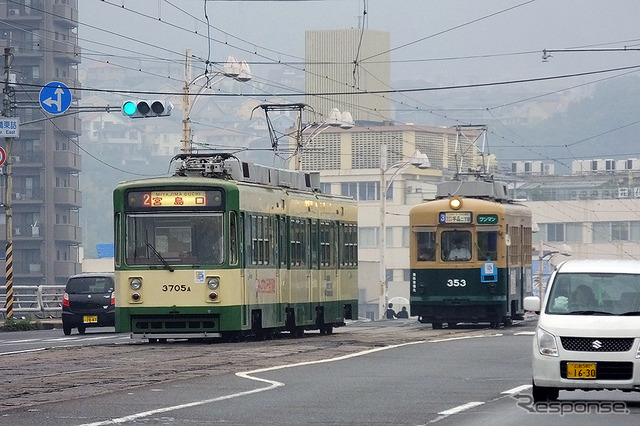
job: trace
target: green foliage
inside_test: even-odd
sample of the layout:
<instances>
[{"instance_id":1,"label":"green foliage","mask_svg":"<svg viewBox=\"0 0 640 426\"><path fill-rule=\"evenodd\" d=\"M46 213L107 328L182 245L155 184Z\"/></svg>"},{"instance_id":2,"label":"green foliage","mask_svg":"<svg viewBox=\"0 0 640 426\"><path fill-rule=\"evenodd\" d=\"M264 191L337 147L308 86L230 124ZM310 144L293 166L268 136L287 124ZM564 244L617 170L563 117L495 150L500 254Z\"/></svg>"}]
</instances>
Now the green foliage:
<instances>
[{"instance_id":1,"label":"green foliage","mask_svg":"<svg viewBox=\"0 0 640 426\"><path fill-rule=\"evenodd\" d=\"M43 329L41 322L37 321L33 322L29 319L24 318L24 319L7 318L2 326L0 326L0 331L21 331L38 330Z\"/></svg>"}]
</instances>

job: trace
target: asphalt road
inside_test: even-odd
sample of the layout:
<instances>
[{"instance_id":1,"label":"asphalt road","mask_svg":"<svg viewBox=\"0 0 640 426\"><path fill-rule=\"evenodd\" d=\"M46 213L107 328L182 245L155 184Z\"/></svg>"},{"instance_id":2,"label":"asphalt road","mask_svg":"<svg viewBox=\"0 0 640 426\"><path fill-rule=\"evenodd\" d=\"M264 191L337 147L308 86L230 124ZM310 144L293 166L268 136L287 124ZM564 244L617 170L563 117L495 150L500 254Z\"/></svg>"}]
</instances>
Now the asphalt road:
<instances>
[{"instance_id":1,"label":"asphalt road","mask_svg":"<svg viewBox=\"0 0 640 426\"><path fill-rule=\"evenodd\" d=\"M478 327L436 331L410 320L355 324L343 328L330 337L309 333L303 338L229 344L198 344L176 341L164 345L123 343L64 348L2 356L3 374L8 373L8 389L15 389L22 397L0 396L0 423L59 425L133 423L158 424L413 424L549 424L597 424L614 421L618 424L635 424L635 415L565 415L533 414L527 411L526 398L530 381L530 352L534 322L522 323L508 329L494 330ZM632 414L640 414L638 395L612 395L615 400L626 400ZM50 369L63 368L55 374Z\"/></svg>"}]
</instances>

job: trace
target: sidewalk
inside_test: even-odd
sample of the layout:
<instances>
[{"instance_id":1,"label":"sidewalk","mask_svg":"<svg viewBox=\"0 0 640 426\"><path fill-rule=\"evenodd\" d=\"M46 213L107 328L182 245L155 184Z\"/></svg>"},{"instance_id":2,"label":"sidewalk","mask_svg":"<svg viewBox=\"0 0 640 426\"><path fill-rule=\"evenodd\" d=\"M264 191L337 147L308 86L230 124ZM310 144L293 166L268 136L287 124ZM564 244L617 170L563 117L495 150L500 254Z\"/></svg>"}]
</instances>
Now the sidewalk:
<instances>
[{"instance_id":1,"label":"sidewalk","mask_svg":"<svg viewBox=\"0 0 640 426\"><path fill-rule=\"evenodd\" d=\"M32 323L39 323L42 325L42 329L47 330L58 329L62 329L62 318L46 318L42 319L36 318L31 320ZM0 325L3 325L7 318L0 318ZM26 318L15 316L14 314L14 318L18 321L25 319ZM0 333L5 332L4 330L0 329ZM10 331L5 331L8 332Z\"/></svg>"}]
</instances>

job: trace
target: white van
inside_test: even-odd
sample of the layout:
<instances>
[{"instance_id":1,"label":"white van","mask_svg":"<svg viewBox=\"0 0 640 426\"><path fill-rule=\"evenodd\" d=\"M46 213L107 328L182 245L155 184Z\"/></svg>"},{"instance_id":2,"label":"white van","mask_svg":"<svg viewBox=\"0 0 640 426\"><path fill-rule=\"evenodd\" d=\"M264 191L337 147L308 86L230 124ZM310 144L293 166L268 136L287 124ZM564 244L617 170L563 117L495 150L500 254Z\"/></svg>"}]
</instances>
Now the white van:
<instances>
[{"instance_id":1,"label":"white van","mask_svg":"<svg viewBox=\"0 0 640 426\"><path fill-rule=\"evenodd\" d=\"M634 260L569 260L559 265L551 277L541 306L539 297L526 297L523 303L526 311L540 311L536 335L533 341L533 402L558 400L559 390L595 390L616 389L626 391L640 391L640 261Z\"/></svg>"}]
</instances>

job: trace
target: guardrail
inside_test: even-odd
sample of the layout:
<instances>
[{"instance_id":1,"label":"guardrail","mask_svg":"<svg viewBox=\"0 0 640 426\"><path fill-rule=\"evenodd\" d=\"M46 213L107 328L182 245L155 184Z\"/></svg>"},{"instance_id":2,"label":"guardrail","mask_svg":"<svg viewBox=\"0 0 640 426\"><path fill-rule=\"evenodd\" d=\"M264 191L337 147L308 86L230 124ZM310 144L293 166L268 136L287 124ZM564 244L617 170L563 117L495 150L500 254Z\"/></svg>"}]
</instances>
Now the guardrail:
<instances>
[{"instance_id":1,"label":"guardrail","mask_svg":"<svg viewBox=\"0 0 640 426\"><path fill-rule=\"evenodd\" d=\"M14 316L26 316L25 313L32 317L41 318L57 318L61 317L63 295L65 286L63 285L41 285L37 286L23 285L13 285L13 306ZM6 315L6 287L3 286L0 291L1 302L3 307L0 317L5 319Z\"/></svg>"}]
</instances>

